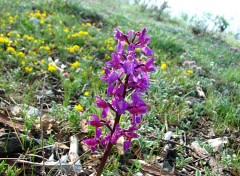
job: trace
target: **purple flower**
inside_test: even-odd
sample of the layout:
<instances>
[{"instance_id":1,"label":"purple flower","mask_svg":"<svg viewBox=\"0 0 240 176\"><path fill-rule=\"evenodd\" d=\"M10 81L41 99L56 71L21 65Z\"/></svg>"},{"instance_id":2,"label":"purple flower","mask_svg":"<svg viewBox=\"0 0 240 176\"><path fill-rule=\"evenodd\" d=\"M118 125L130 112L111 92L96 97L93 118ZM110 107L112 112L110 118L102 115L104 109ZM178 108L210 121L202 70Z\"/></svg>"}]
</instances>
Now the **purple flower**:
<instances>
[{"instance_id":1,"label":"purple flower","mask_svg":"<svg viewBox=\"0 0 240 176\"><path fill-rule=\"evenodd\" d=\"M118 43L116 51L118 53L122 53L125 45L125 41L118 41Z\"/></svg>"},{"instance_id":2,"label":"purple flower","mask_svg":"<svg viewBox=\"0 0 240 176\"><path fill-rule=\"evenodd\" d=\"M96 149L96 146L100 143L94 138L91 138L83 140L84 144L88 145L93 153Z\"/></svg>"},{"instance_id":3,"label":"purple flower","mask_svg":"<svg viewBox=\"0 0 240 176\"><path fill-rule=\"evenodd\" d=\"M153 58L149 58L151 59L147 60L144 67L141 67L142 71L146 72L150 72L155 71L155 69L153 63L155 59Z\"/></svg>"},{"instance_id":4,"label":"purple flower","mask_svg":"<svg viewBox=\"0 0 240 176\"><path fill-rule=\"evenodd\" d=\"M96 103L97 107L102 108L102 116L104 119L107 115L107 113L109 106L107 102L103 100L98 96L95 96L99 99L96 100Z\"/></svg>"},{"instance_id":5,"label":"purple flower","mask_svg":"<svg viewBox=\"0 0 240 176\"><path fill-rule=\"evenodd\" d=\"M102 130L100 128L96 128L95 132L95 136L96 138L100 138L101 134L102 134Z\"/></svg>"},{"instance_id":6,"label":"purple flower","mask_svg":"<svg viewBox=\"0 0 240 176\"><path fill-rule=\"evenodd\" d=\"M120 59L118 55L114 53L110 56L112 56L112 60L110 60L110 61L106 63L106 65L115 69L119 69L120 67Z\"/></svg>"},{"instance_id":7,"label":"purple flower","mask_svg":"<svg viewBox=\"0 0 240 176\"><path fill-rule=\"evenodd\" d=\"M131 144L131 141L129 140L125 141L124 140L123 148L124 146L124 150L126 153L129 149Z\"/></svg>"},{"instance_id":8,"label":"purple flower","mask_svg":"<svg viewBox=\"0 0 240 176\"><path fill-rule=\"evenodd\" d=\"M124 35L119 29L115 29L114 34L114 39L121 41L124 41L125 39Z\"/></svg>"},{"instance_id":9,"label":"purple flower","mask_svg":"<svg viewBox=\"0 0 240 176\"><path fill-rule=\"evenodd\" d=\"M140 32L135 32L132 30L125 34L117 28L114 32L114 37L117 41L116 51L111 56L111 60L106 63L104 70L105 74L100 79L108 84L106 92L107 96L107 101L96 95L96 103L97 107L102 109L102 118L106 117L108 112L113 111L115 115L115 121L113 125L103 120L100 120L98 115L91 114L92 119L87 121L91 126L95 127L95 138L91 138L83 141L89 146L93 152L98 144L106 150L109 150L110 144L115 144L119 137L123 136L125 140L124 145L124 151L129 150L131 143L134 138L139 138L137 132L139 123L140 124L142 116L148 111L148 105L142 100L142 95L149 87L149 78L148 73L155 70L154 63L154 58L148 57L153 55L153 51L149 48L148 44L150 43L151 37L147 35L147 29L143 28ZM120 123L120 118L123 118L127 110L131 116L131 126L127 128L123 129ZM142 55L138 55L139 53L135 51L137 49L142 50ZM108 130L102 130L107 127ZM147 61L144 61L145 57ZM109 130L109 133L105 132Z\"/></svg>"},{"instance_id":10,"label":"purple flower","mask_svg":"<svg viewBox=\"0 0 240 176\"><path fill-rule=\"evenodd\" d=\"M101 77L102 80L108 83L112 83L116 81L118 79L118 75L115 71L107 69L105 69L105 75Z\"/></svg>"},{"instance_id":11,"label":"purple flower","mask_svg":"<svg viewBox=\"0 0 240 176\"><path fill-rule=\"evenodd\" d=\"M112 102L113 107L115 107L117 111L118 114L124 114L128 107L128 103L121 97L115 97Z\"/></svg>"},{"instance_id":12,"label":"purple flower","mask_svg":"<svg viewBox=\"0 0 240 176\"><path fill-rule=\"evenodd\" d=\"M152 56L153 55L153 51L147 46L143 46L145 47L142 47L142 51L148 56Z\"/></svg>"},{"instance_id":13,"label":"purple flower","mask_svg":"<svg viewBox=\"0 0 240 176\"><path fill-rule=\"evenodd\" d=\"M113 84L108 84L107 92L107 96L111 96L113 92L115 87L114 86Z\"/></svg>"},{"instance_id":14,"label":"purple flower","mask_svg":"<svg viewBox=\"0 0 240 176\"><path fill-rule=\"evenodd\" d=\"M133 74L134 68L134 63L131 61L125 61L123 65L124 70L127 75L132 74Z\"/></svg>"},{"instance_id":15,"label":"purple flower","mask_svg":"<svg viewBox=\"0 0 240 176\"><path fill-rule=\"evenodd\" d=\"M101 142L101 145L104 146L102 147L106 149L108 144L111 139L111 138L110 134L106 134L102 139L100 142Z\"/></svg>"},{"instance_id":16,"label":"purple flower","mask_svg":"<svg viewBox=\"0 0 240 176\"><path fill-rule=\"evenodd\" d=\"M90 116L94 119L92 120L88 120L88 123L92 126L96 127L96 128L106 125L104 123L100 121L97 115L91 114Z\"/></svg>"},{"instance_id":17,"label":"purple flower","mask_svg":"<svg viewBox=\"0 0 240 176\"><path fill-rule=\"evenodd\" d=\"M121 130L119 124L116 124L116 128L113 134L112 133L111 142L112 144L116 143L116 142L121 135Z\"/></svg>"},{"instance_id":18,"label":"purple flower","mask_svg":"<svg viewBox=\"0 0 240 176\"><path fill-rule=\"evenodd\" d=\"M147 104L142 100L140 92L134 92L131 97L132 99L132 103L130 104L130 108L128 109L131 114L137 115L141 115L147 112Z\"/></svg>"}]
</instances>

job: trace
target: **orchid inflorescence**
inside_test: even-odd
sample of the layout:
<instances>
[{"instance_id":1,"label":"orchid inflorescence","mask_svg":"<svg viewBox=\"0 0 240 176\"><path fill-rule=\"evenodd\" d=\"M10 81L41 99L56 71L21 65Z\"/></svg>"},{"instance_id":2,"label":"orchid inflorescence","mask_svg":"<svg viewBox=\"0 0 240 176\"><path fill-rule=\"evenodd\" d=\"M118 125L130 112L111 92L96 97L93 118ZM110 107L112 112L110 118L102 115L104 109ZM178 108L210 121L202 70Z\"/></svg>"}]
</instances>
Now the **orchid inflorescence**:
<instances>
[{"instance_id":1,"label":"orchid inflorescence","mask_svg":"<svg viewBox=\"0 0 240 176\"><path fill-rule=\"evenodd\" d=\"M109 85L106 90L107 100L105 100L99 96L95 97L97 98L96 103L97 107L102 109L101 117L94 114L91 114L92 119L87 121L91 126L95 127L95 137L86 139L83 142L90 147L91 151L95 151L98 144L106 150L110 150L111 146L122 136L125 138L124 147L124 151L127 151L130 147L132 139L138 137L137 131L142 115L148 111L148 105L142 100L142 94L147 91L149 84L149 77L148 73L154 71L154 65L153 63L155 59L151 57L153 55L153 51L148 47L151 37L146 34L148 32L144 27L141 31L135 32L131 30L126 34L123 33L117 28L114 33L114 39L118 41L116 51L111 56L112 59L106 63L104 70L104 75L100 78ZM122 128L119 122L122 114L128 114L131 116L131 125L126 129ZM114 125L111 125L109 120L106 119L109 109L115 113L115 118ZM102 129L104 126L108 128L110 132L104 135L102 133ZM136 54L142 51L142 53L140 57Z\"/></svg>"}]
</instances>

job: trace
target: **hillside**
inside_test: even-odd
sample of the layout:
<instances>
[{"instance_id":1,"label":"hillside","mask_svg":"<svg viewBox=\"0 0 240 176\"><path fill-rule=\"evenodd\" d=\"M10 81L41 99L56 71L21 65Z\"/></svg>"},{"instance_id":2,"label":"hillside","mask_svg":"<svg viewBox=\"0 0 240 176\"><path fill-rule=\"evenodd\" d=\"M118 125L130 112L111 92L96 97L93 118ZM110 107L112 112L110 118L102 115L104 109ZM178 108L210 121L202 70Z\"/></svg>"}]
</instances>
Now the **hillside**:
<instances>
[{"instance_id":1,"label":"hillside","mask_svg":"<svg viewBox=\"0 0 240 176\"><path fill-rule=\"evenodd\" d=\"M96 173L104 152L102 143L91 152L90 148L82 141L97 136L98 128L103 128L101 123L105 121L101 108L106 111L108 128L101 131L100 135L111 131L117 113L113 105L95 103L99 96L107 100L108 84L101 79L106 73L105 64L113 58L112 54L121 47L114 36L114 32L117 28L126 34L129 30L142 31L146 28L151 40L148 46L154 53L155 72L149 65L150 77L145 85L149 82L149 90L143 94L143 100L137 96L136 105L147 103L147 113L143 115L136 134L139 138L132 138L130 149L124 152L127 135L119 139L113 147L104 170L103 175L211 175L240 175L240 131L240 43L224 33L208 32L196 35L192 31L192 27L187 25L182 19L174 19L165 13L162 20L156 20L155 11L143 9L137 4L130 5L124 0L115 1L107 0L65 0L21 0L1 0L0 5L0 69L1 73L0 78L0 175L70 175L75 172L79 175L90 175ZM128 103L134 97L134 88L126 89L128 78L119 77L116 81L121 84L120 78L125 79L124 92L120 87L115 92L122 92ZM129 127L132 123L130 114L134 111L133 110L119 116L119 124L123 127ZM148 63L144 58L148 58L149 51L136 49L137 58L135 62ZM87 123L94 117L90 114L95 114L102 118L94 121L100 125L95 128ZM69 154L69 146L72 150L74 144L78 149L76 155ZM128 69L128 65L123 65L125 72L134 72ZM78 142L74 143L73 135L77 137Z\"/></svg>"}]
</instances>

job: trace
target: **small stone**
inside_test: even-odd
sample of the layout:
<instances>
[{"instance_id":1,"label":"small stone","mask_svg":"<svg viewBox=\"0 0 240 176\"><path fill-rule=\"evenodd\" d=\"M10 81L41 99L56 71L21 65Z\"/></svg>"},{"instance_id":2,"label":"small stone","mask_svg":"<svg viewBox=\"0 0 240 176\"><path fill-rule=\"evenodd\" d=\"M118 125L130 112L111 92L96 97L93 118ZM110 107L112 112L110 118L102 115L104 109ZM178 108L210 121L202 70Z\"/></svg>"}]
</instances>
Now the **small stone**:
<instances>
[{"instance_id":1,"label":"small stone","mask_svg":"<svg viewBox=\"0 0 240 176\"><path fill-rule=\"evenodd\" d=\"M166 104L170 103L169 102L169 100L167 99L163 99L163 103Z\"/></svg>"},{"instance_id":2,"label":"small stone","mask_svg":"<svg viewBox=\"0 0 240 176\"><path fill-rule=\"evenodd\" d=\"M187 174L188 176L189 172L184 168L182 169L182 173Z\"/></svg>"},{"instance_id":3,"label":"small stone","mask_svg":"<svg viewBox=\"0 0 240 176\"><path fill-rule=\"evenodd\" d=\"M215 83L217 81L214 79L210 79L211 82Z\"/></svg>"},{"instance_id":4,"label":"small stone","mask_svg":"<svg viewBox=\"0 0 240 176\"><path fill-rule=\"evenodd\" d=\"M206 142L215 149L212 150L215 152L219 152L223 151L225 145L228 141L227 137L223 137L225 138L220 138L210 139Z\"/></svg>"},{"instance_id":5,"label":"small stone","mask_svg":"<svg viewBox=\"0 0 240 176\"><path fill-rule=\"evenodd\" d=\"M203 91L201 87L197 86L196 89L197 94L199 98L205 98L206 97L204 92Z\"/></svg>"},{"instance_id":6,"label":"small stone","mask_svg":"<svg viewBox=\"0 0 240 176\"><path fill-rule=\"evenodd\" d=\"M144 175L140 172L136 172L138 173L133 174L133 176L142 176Z\"/></svg>"},{"instance_id":7,"label":"small stone","mask_svg":"<svg viewBox=\"0 0 240 176\"><path fill-rule=\"evenodd\" d=\"M34 117L38 117L40 114L39 110L36 108L31 106L27 107L29 108L26 114L28 118L34 116Z\"/></svg>"}]
</instances>

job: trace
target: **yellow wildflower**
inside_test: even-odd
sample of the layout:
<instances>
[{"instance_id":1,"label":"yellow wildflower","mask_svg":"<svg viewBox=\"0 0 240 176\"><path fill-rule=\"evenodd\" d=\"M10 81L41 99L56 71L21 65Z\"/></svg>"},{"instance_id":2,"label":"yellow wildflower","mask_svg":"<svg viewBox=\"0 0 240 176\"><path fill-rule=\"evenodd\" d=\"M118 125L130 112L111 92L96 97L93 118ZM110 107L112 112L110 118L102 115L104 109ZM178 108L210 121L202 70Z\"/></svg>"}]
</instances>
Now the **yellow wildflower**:
<instances>
[{"instance_id":1,"label":"yellow wildflower","mask_svg":"<svg viewBox=\"0 0 240 176\"><path fill-rule=\"evenodd\" d=\"M74 38L85 36L87 36L89 33L86 31L79 31L79 32L72 34L71 37Z\"/></svg>"},{"instance_id":2,"label":"yellow wildflower","mask_svg":"<svg viewBox=\"0 0 240 176\"><path fill-rule=\"evenodd\" d=\"M1 43L9 45L10 43L10 42L9 38L1 36L0 37L0 43Z\"/></svg>"},{"instance_id":3,"label":"yellow wildflower","mask_svg":"<svg viewBox=\"0 0 240 176\"><path fill-rule=\"evenodd\" d=\"M188 70L186 71L187 75L193 74L193 71L192 70Z\"/></svg>"},{"instance_id":4,"label":"yellow wildflower","mask_svg":"<svg viewBox=\"0 0 240 176\"><path fill-rule=\"evenodd\" d=\"M167 67L166 63L162 63L161 65L161 69L164 70L168 69L167 68Z\"/></svg>"},{"instance_id":5,"label":"yellow wildflower","mask_svg":"<svg viewBox=\"0 0 240 176\"><path fill-rule=\"evenodd\" d=\"M32 17L40 19L40 20L45 18L46 17L46 13L45 12L41 13L40 11L36 11L35 13L31 13L27 16L30 18Z\"/></svg>"},{"instance_id":6,"label":"yellow wildflower","mask_svg":"<svg viewBox=\"0 0 240 176\"><path fill-rule=\"evenodd\" d=\"M68 51L73 54L77 52L80 48L78 45L74 45L74 46L67 48Z\"/></svg>"},{"instance_id":7,"label":"yellow wildflower","mask_svg":"<svg viewBox=\"0 0 240 176\"><path fill-rule=\"evenodd\" d=\"M25 54L24 53L20 51L21 52L17 52L17 56L21 58L24 58L25 56Z\"/></svg>"},{"instance_id":8,"label":"yellow wildflower","mask_svg":"<svg viewBox=\"0 0 240 176\"><path fill-rule=\"evenodd\" d=\"M40 22L40 24L44 24L45 20L43 19L41 19Z\"/></svg>"},{"instance_id":9,"label":"yellow wildflower","mask_svg":"<svg viewBox=\"0 0 240 176\"><path fill-rule=\"evenodd\" d=\"M10 24L12 24L14 22L14 18L11 16L10 15L8 19Z\"/></svg>"},{"instance_id":10,"label":"yellow wildflower","mask_svg":"<svg viewBox=\"0 0 240 176\"><path fill-rule=\"evenodd\" d=\"M34 40L34 37L30 36L26 34L23 36L24 39L29 40Z\"/></svg>"},{"instance_id":11,"label":"yellow wildflower","mask_svg":"<svg viewBox=\"0 0 240 176\"><path fill-rule=\"evenodd\" d=\"M67 27L66 27L62 30L66 33L70 32L69 31L69 28Z\"/></svg>"},{"instance_id":12,"label":"yellow wildflower","mask_svg":"<svg viewBox=\"0 0 240 176\"><path fill-rule=\"evenodd\" d=\"M25 61L23 61L20 63L24 66L26 64Z\"/></svg>"},{"instance_id":13,"label":"yellow wildflower","mask_svg":"<svg viewBox=\"0 0 240 176\"><path fill-rule=\"evenodd\" d=\"M25 71L28 72L32 72L33 68L31 67L25 67Z\"/></svg>"},{"instance_id":14,"label":"yellow wildflower","mask_svg":"<svg viewBox=\"0 0 240 176\"><path fill-rule=\"evenodd\" d=\"M16 50L12 47L7 47L6 51L12 54L16 54Z\"/></svg>"},{"instance_id":15,"label":"yellow wildflower","mask_svg":"<svg viewBox=\"0 0 240 176\"><path fill-rule=\"evenodd\" d=\"M48 66L48 71L53 72L57 70L57 68L56 64L52 63L49 63Z\"/></svg>"},{"instance_id":16,"label":"yellow wildflower","mask_svg":"<svg viewBox=\"0 0 240 176\"><path fill-rule=\"evenodd\" d=\"M50 47L48 46L40 46L40 48L38 49L48 51L50 50Z\"/></svg>"},{"instance_id":17,"label":"yellow wildflower","mask_svg":"<svg viewBox=\"0 0 240 176\"><path fill-rule=\"evenodd\" d=\"M75 62L71 64L71 68L76 68L80 66L81 65L80 62L76 61Z\"/></svg>"},{"instance_id":18,"label":"yellow wildflower","mask_svg":"<svg viewBox=\"0 0 240 176\"><path fill-rule=\"evenodd\" d=\"M105 59L108 60L111 58L108 54L105 54Z\"/></svg>"},{"instance_id":19,"label":"yellow wildflower","mask_svg":"<svg viewBox=\"0 0 240 176\"><path fill-rule=\"evenodd\" d=\"M89 92L85 91L87 92L84 92L84 96L89 96Z\"/></svg>"},{"instance_id":20,"label":"yellow wildflower","mask_svg":"<svg viewBox=\"0 0 240 176\"><path fill-rule=\"evenodd\" d=\"M80 104L76 105L75 106L75 110L80 111L84 110L83 109L83 106Z\"/></svg>"},{"instance_id":21,"label":"yellow wildflower","mask_svg":"<svg viewBox=\"0 0 240 176\"><path fill-rule=\"evenodd\" d=\"M41 63L45 63L45 60L43 59L40 60Z\"/></svg>"},{"instance_id":22,"label":"yellow wildflower","mask_svg":"<svg viewBox=\"0 0 240 176\"><path fill-rule=\"evenodd\" d=\"M107 48L111 51L115 50L112 48L114 47L109 46L111 47Z\"/></svg>"}]
</instances>

